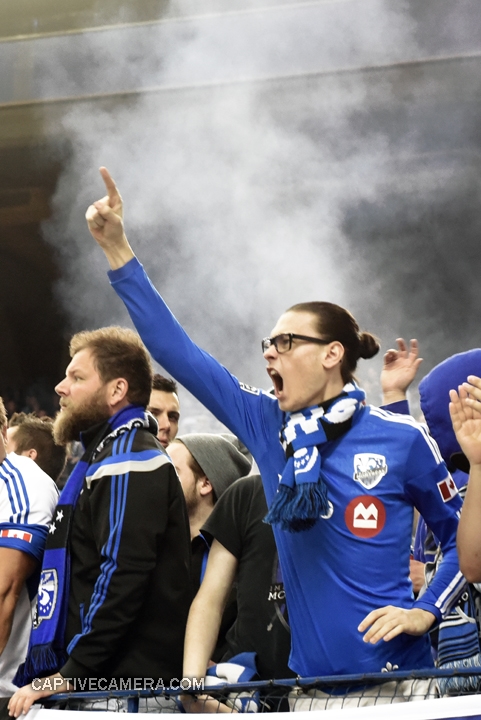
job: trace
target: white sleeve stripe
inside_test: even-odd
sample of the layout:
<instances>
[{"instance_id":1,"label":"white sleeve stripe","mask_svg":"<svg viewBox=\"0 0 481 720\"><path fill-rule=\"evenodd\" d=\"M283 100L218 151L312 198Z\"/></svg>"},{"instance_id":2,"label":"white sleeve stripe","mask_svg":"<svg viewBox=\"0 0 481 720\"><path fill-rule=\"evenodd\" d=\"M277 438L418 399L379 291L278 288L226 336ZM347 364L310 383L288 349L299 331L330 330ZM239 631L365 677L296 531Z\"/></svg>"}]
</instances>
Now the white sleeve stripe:
<instances>
[{"instance_id":1,"label":"white sleeve stripe","mask_svg":"<svg viewBox=\"0 0 481 720\"><path fill-rule=\"evenodd\" d=\"M454 601L458 598L466 584L466 580L462 573L458 572L438 598L435 605L443 614L449 610Z\"/></svg>"},{"instance_id":2,"label":"white sleeve stripe","mask_svg":"<svg viewBox=\"0 0 481 720\"><path fill-rule=\"evenodd\" d=\"M12 512L12 522L20 523L25 522L28 509L28 500L26 503L25 492L22 480L21 474L10 462L7 468L0 466L0 476L4 480L7 490Z\"/></svg>"},{"instance_id":3,"label":"white sleeve stripe","mask_svg":"<svg viewBox=\"0 0 481 720\"><path fill-rule=\"evenodd\" d=\"M426 425L418 422L410 416L406 415L392 415L380 408L370 406L370 412L375 416L389 422L408 425L421 432L438 464L445 461L443 458L436 443L429 433Z\"/></svg>"},{"instance_id":4,"label":"white sleeve stripe","mask_svg":"<svg viewBox=\"0 0 481 720\"><path fill-rule=\"evenodd\" d=\"M170 459L164 454L159 454L149 459L137 461L133 460L121 461L117 463L113 463L106 465L102 465L91 475L86 475L86 481L89 488L92 481L97 480L105 476L123 475L132 472L150 472L157 469L163 465L171 463Z\"/></svg>"},{"instance_id":5,"label":"white sleeve stripe","mask_svg":"<svg viewBox=\"0 0 481 720\"><path fill-rule=\"evenodd\" d=\"M12 467L14 481L14 485L18 495L19 509L19 518L17 522L26 522L28 517L29 505L29 499L27 495L23 477L19 469L13 466Z\"/></svg>"},{"instance_id":6,"label":"white sleeve stripe","mask_svg":"<svg viewBox=\"0 0 481 720\"><path fill-rule=\"evenodd\" d=\"M441 453L437 444L430 434L427 426L423 424L419 424L418 427L421 432L424 436L427 443L430 447L435 457L440 463L445 461L443 457L442 457Z\"/></svg>"}]
</instances>

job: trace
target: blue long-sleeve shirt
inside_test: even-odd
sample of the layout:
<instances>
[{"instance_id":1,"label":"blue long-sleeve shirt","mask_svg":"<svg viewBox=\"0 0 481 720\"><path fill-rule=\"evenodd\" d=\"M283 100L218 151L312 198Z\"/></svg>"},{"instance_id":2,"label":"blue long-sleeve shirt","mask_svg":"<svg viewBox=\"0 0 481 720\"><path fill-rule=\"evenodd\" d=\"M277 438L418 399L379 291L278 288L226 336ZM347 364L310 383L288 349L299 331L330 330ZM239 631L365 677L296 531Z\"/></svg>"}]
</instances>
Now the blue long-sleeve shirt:
<instances>
[{"instance_id":1,"label":"blue long-sleeve shirt","mask_svg":"<svg viewBox=\"0 0 481 720\"><path fill-rule=\"evenodd\" d=\"M333 512L308 531L293 534L274 529L284 579L292 637L290 667L302 677L378 671L390 666L405 670L432 666L428 636L416 637L402 634L389 642L365 644L357 626L371 610L388 605L428 610L439 619L457 597L463 580L459 572L455 541L460 502L438 448L422 426L409 419L367 405L358 415L351 429L323 452L323 471ZM136 258L120 269L109 273L112 285L125 304L138 331L153 357L246 444L257 461L263 480L268 506L275 494L286 459L278 437L285 416L275 398L261 390L244 385L209 354L198 347L183 330L149 280ZM409 576L409 560L414 506L428 521L443 545L444 561L430 588L419 601L414 601Z\"/></svg>"}]
</instances>

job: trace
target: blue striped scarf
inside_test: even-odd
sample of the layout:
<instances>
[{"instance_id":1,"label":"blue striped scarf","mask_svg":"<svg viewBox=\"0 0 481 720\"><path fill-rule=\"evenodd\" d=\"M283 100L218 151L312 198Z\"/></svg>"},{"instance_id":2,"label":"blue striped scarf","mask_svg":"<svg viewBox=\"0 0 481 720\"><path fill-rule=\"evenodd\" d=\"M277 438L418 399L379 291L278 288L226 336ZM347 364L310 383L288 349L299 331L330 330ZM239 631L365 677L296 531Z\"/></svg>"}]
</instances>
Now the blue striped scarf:
<instances>
[{"instance_id":1,"label":"blue striped scarf","mask_svg":"<svg viewBox=\"0 0 481 720\"><path fill-rule=\"evenodd\" d=\"M47 676L58 671L68 658L65 646L65 631L67 619L70 581L70 562L69 541L74 511L88 471L96 456L108 443L135 427L149 427L149 422L144 409L137 405L129 405L110 418L101 427L72 472L61 494L50 525L43 562L37 600L37 606L26 659L19 668L13 681L19 687L31 682L34 678Z\"/></svg>"},{"instance_id":2,"label":"blue striped scarf","mask_svg":"<svg viewBox=\"0 0 481 720\"><path fill-rule=\"evenodd\" d=\"M286 463L277 492L264 522L279 526L283 531L298 532L311 529L320 517L328 517L330 512L327 488L321 469L322 458L320 454L329 442L337 439L349 430L355 417L361 410L365 402L365 392L353 382L345 385L340 395L322 403L294 413L287 413L285 422L280 433L280 440L286 455Z\"/></svg>"},{"instance_id":3,"label":"blue striped scarf","mask_svg":"<svg viewBox=\"0 0 481 720\"><path fill-rule=\"evenodd\" d=\"M256 653L252 652L244 652L234 656L227 661L219 663L207 669L205 680L205 687L209 689L214 689L219 686L241 683L246 683L253 680L257 677L256 657ZM233 692L229 692L225 701L228 706L239 713L255 713L260 712L259 690L249 690L241 692L237 691Z\"/></svg>"}]
</instances>

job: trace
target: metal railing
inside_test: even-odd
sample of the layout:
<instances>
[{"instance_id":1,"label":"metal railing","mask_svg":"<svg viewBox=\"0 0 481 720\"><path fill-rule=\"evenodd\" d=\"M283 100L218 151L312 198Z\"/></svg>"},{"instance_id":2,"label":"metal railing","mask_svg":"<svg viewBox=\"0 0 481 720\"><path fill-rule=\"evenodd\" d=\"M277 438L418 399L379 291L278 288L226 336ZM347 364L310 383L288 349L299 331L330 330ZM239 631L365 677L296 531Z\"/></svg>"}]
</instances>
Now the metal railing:
<instances>
[{"instance_id":1,"label":"metal railing","mask_svg":"<svg viewBox=\"0 0 481 720\"><path fill-rule=\"evenodd\" d=\"M146 712L169 713L184 712L181 697L185 700L195 699L197 711L216 712L222 703L234 712L274 712L368 706L481 693L481 667L477 670L471 667L464 669L441 669L406 673L398 671L364 674L247 682L190 688L188 683L160 689L152 689L152 680L148 678L147 689L138 689L142 684L140 678L109 681L109 689L90 691L91 687L97 687L98 679L88 679L83 682L84 691L57 694L44 701L45 707L72 710L102 710L124 712ZM122 682L123 689L117 689Z\"/></svg>"}]
</instances>

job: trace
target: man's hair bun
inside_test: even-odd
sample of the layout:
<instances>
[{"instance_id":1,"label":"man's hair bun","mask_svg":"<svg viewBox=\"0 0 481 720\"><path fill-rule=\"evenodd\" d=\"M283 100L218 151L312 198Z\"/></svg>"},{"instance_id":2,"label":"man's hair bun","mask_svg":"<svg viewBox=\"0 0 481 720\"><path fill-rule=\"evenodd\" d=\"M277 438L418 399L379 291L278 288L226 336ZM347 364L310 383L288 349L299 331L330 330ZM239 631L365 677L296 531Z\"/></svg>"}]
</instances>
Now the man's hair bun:
<instances>
[{"instance_id":1,"label":"man's hair bun","mask_svg":"<svg viewBox=\"0 0 481 720\"><path fill-rule=\"evenodd\" d=\"M379 339L372 334L368 332L363 332L359 334L360 345L360 349L359 356L364 359L368 359L374 356L379 352L380 348L380 343Z\"/></svg>"}]
</instances>

